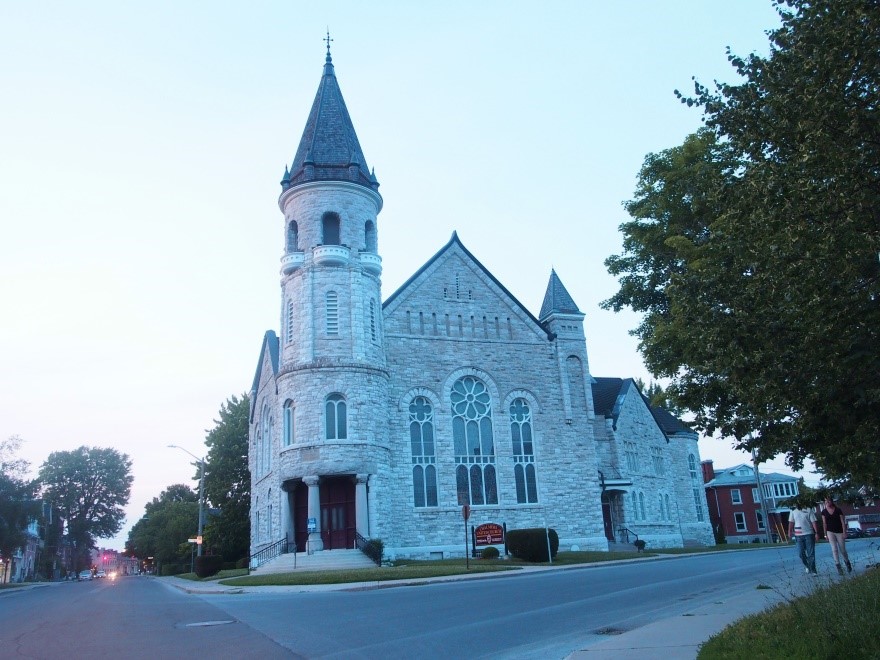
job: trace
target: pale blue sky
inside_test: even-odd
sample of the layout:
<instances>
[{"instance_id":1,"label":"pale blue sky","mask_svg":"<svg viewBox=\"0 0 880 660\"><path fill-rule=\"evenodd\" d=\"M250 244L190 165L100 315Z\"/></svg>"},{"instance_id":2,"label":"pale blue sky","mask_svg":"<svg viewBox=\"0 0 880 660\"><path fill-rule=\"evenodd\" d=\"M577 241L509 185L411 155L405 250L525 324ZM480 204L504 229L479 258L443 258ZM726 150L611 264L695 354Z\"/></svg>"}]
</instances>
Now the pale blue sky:
<instances>
[{"instance_id":1,"label":"pale blue sky","mask_svg":"<svg viewBox=\"0 0 880 660\"><path fill-rule=\"evenodd\" d=\"M39 3L0 3L0 224L0 309L0 436L21 435L24 455L37 467L51 452L84 445L113 446L133 457L135 481L125 529L106 546L120 548L147 501L173 482L193 482L187 455L165 446L174 443L202 455L204 437L225 398L249 390L264 330L278 327L278 274L284 223L276 205L284 166L292 160L322 72L325 29L330 28L335 69L368 163L376 172L386 204L377 224L386 298L457 232L464 244L533 314L538 311L552 266L586 316L591 371L595 376L648 377L629 332L637 317L600 310L598 304L617 290L602 261L621 249L622 202L630 197L645 154L677 145L700 125L700 113L678 102L672 90L692 90L692 79L734 81L724 46L739 54L767 51L765 31L778 23L769 0L474 2L66 2L46 0ZM701 453L722 468L748 459L725 441L702 440Z\"/></svg>"}]
</instances>

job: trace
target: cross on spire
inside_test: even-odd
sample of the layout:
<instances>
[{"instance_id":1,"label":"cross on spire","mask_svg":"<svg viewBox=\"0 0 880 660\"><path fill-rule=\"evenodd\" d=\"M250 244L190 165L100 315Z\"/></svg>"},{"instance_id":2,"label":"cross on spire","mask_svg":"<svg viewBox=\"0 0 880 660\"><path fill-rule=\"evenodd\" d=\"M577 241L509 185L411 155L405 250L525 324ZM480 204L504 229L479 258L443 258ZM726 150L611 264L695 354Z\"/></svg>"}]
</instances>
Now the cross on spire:
<instances>
[{"instance_id":1,"label":"cross on spire","mask_svg":"<svg viewBox=\"0 0 880 660\"><path fill-rule=\"evenodd\" d=\"M321 40L325 41L327 50L326 61L331 63L330 47L330 43L334 40L330 37L329 30L328 26L326 37Z\"/></svg>"}]
</instances>

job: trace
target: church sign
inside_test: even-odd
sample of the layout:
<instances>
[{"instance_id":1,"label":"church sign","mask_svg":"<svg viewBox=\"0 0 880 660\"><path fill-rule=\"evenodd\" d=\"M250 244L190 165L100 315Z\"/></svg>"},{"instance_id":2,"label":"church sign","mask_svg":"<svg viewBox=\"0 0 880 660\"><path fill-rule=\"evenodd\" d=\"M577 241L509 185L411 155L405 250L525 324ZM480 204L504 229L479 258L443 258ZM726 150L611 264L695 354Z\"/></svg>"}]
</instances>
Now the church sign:
<instances>
[{"instance_id":1,"label":"church sign","mask_svg":"<svg viewBox=\"0 0 880 660\"><path fill-rule=\"evenodd\" d=\"M494 523L484 523L475 528L475 546L484 546L500 544L504 543L504 531L501 525Z\"/></svg>"}]
</instances>

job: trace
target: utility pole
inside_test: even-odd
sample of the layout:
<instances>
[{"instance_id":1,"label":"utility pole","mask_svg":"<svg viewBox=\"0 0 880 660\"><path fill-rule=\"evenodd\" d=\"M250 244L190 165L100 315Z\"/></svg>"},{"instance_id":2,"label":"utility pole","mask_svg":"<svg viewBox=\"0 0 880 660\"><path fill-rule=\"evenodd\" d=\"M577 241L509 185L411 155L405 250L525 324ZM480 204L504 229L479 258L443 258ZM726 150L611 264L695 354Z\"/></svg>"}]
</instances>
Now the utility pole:
<instances>
[{"instance_id":1,"label":"utility pole","mask_svg":"<svg viewBox=\"0 0 880 660\"><path fill-rule=\"evenodd\" d=\"M203 553L203 541L204 511L204 483L205 459L196 456L187 450L179 446L171 444L168 448L177 448L192 456L198 463L200 468L199 489L199 509L198 520L197 543L197 556L201 557Z\"/></svg>"},{"instance_id":2,"label":"utility pole","mask_svg":"<svg viewBox=\"0 0 880 660\"><path fill-rule=\"evenodd\" d=\"M772 542L771 528L764 495L756 449L752 449L752 456L761 510L764 522L766 539L768 544Z\"/></svg>"}]
</instances>

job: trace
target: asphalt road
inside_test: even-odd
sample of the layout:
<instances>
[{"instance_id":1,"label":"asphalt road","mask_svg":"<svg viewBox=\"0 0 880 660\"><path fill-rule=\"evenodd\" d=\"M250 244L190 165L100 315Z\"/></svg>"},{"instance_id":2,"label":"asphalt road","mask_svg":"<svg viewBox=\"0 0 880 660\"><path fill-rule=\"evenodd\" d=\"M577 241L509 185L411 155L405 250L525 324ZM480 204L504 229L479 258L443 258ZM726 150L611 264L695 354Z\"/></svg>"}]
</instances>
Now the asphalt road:
<instances>
[{"instance_id":1,"label":"asphalt road","mask_svg":"<svg viewBox=\"0 0 880 660\"><path fill-rule=\"evenodd\" d=\"M186 658L190 657L217 658L563 658L617 634L663 619L681 616L699 607L743 593L753 593L759 584L771 587L776 594L797 595L816 582L804 575L793 545L757 551L696 555L632 563L617 563L478 579L370 589L302 592L277 588L222 595L189 595L160 579L143 577L50 585L21 592L0 592L0 656L7 658ZM876 542L861 540L847 543L852 557L860 565L875 561ZM827 543L818 545L820 580L834 579Z\"/></svg>"},{"instance_id":2,"label":"asphalt road","mask_svg":"<svg viewBox=\"0 0 880 660\"><path fill-rule=\"evenodd\" d=\"M187 595L156 579L132 576L115 580L105 579L88 581L55 583L30 589L0 591L0 657L7 659L19 658L42 659L118 658L159 660L169 658L289 658L297 656L248 626L231 619L228 613L205 600Z\"/></svg>"}]
</instances>

